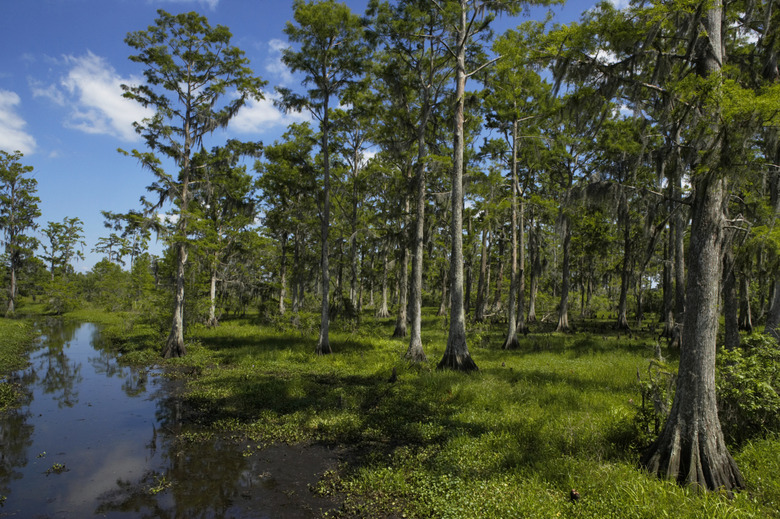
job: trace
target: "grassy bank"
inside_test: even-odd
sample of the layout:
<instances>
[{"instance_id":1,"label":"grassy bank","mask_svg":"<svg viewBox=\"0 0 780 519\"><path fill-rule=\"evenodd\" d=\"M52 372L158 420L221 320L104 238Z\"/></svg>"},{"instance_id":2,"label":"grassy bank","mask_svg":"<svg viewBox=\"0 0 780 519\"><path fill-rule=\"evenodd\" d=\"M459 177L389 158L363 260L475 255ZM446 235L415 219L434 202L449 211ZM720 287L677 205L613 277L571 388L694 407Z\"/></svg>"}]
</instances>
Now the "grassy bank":
<instances>
[{"instance_id":1,"label":"grassy bank","mask_svg":"<svg viewBox=\"0 0 780 519\"><path fill-rule=\"evenodd\" d=\"M223 431L248 444L319 442L344 448L342 467L327 474L313 490L322 495L340 495L344 503L337 515L348 517L780 517L780 438L764 439L732 449L750 487L733 498L713 493L704 495L649 476L637 468L638 454L650 435L636 418L642 400L636 373L644 375L654 354L654 335L621 337L600 327L568 336L542 331L523 338L517 351L500 351L503 327L471 326L469 347L480 371L470 375L432 370L443 353L447 330L442 318L427 315L423 344L431 362L413 366L402 360L408 340L390 338L394 321L366 319L358 331L336 329L330 334L334 355L315 357L316 327L260 326L252 320L227 321L217 328L194 327L188 331L188 357L167 362L174 373L189 380L186 415L192 441ZM160 338L147 329L132 331L123 319L108 326L127 358L136 361L157 361ZM568 498L573 487L582 497L575 505ZM673 367L675 352L665 352ZM398 379L389 382L394 368Z\"/></svg>"},{"instance_id":2,"label":"grassy bank","mask_svg":"<svg viewBox=\"0 0 780 519\"><path fill-rule=\"evenodd\" d=\"M32 321L21 319L10 319L0 318L0 412L16 405L18 394L17 383L9 377L13 372L25 368L27 361L27 355L35 336Z\"/></svg>"}]
</instances>

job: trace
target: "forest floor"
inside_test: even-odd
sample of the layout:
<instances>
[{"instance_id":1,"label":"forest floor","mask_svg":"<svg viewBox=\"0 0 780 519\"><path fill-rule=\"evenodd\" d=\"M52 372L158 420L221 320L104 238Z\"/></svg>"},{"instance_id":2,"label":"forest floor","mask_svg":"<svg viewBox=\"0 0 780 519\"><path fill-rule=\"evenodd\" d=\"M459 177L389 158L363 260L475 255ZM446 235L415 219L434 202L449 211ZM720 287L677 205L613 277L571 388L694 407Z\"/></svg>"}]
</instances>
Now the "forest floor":
<instances>
[{"instance_id":1,"label":"forest floor","mask_svg":"<svg viewBox=\"0 0 780 519\"><path fill-rule=\"evenodd\" d=\"M749 488L733 496L701 492L656 479L638 468L639 453L655 435L639 382L647 383L656 354L657 331L617 334L606 320L576 323L577 333L556 334L542 324L534 325L515 351L501 350L505 325L469 324L469 350L480 370L470 375L434 369L446 346L446 319L425 313L423 343L429 362L417 366L403 360L409 339L391 339L395 320L365 317L360 325L337 322L330 332L333 354L319 357L313 354L317 336L316 315L305 316L297 329L284 320L261 326L256 318L225 320L216 328L194 326L188 330L188 355L165 363L170 374L186 380L185 413L187 441L207 441L217 433L261 447L280 444L325 445L341 453L337 468L327 471L311 489L316 496L333 498L338 506L322 515L342 517L445 517L449 518L522 517L780 517L780 436L764 438L731 448ZM160 335L143 326L130 326L131 319L82 311L71 318L105 322L105 333L132 363L159 364ZM663 345L666 366L675 369L678 355ZM577 489L580 499L573 503L570 490Z\"/></svg>"}]
</instances>

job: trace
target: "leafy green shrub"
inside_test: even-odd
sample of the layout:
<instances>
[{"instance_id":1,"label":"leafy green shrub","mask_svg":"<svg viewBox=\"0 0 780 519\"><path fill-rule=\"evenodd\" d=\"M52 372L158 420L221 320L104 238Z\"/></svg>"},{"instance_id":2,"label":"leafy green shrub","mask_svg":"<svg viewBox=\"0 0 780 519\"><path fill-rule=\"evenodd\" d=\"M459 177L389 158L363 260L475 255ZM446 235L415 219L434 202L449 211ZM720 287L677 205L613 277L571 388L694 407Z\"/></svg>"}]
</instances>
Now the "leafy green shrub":
<instances>
[{"instance_id":1,"label":"leafy green shrub","mask_svg":"<svg viewBox=\"0 0 780 519\"><path fill-rule=\"evenodd\" d=\"M780 350L774 340L762 334L752 334L743 341L742 347L732 350L722 350L718 352L716 381L718 397L719 415L727 441L740 444L749 439L762 436L771 431L780 431Z\"/></svg>"},{"instance_id":2,"label":"leafy green shrub","mask_svg":"<svg viewBox=\"0 0 780 519\"><path fill-rule=\"evenodd\" d=\"M676 370L664 362L654 359L649 362L647 376L644 380L637 369L637 376L641 397L641 402L637 407L637 412L633 423L635 438L632 446L639 450L646 448L657 438L670 412L676 386Z\"/></svg>"},{"instance_id":3,"label":"leafy green shrub","mask_svg":"<svg viewBox=\"0 0 780 519\"><path fill-rule=\"evenodd\" d=\"M67 280L60 276L58 276L47 284L46 295L46 311L58 315L77 309L78 299L76 285L74 282Z\"/></svg>"}]
</instances>

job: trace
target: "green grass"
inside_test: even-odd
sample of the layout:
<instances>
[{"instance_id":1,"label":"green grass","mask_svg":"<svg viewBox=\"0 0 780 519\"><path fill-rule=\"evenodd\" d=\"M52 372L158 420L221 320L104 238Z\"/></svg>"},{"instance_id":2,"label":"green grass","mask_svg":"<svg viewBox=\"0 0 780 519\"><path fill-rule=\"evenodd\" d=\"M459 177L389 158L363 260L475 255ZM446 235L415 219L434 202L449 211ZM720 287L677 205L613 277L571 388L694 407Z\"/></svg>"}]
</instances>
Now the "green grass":
<instances>
[{"instance_id":1,"label":"green grass","mask_svg":"<svg viewBox=\"0 0 780 519\"><path fill-rule=\"evenodd\" d=\"M642 443L635 418L641 397L636 372L644 374L653 355L654 337L621 337L602 328L567 336L544 331L521 338L521 347L514 351L502 351L503 326L470 326L470 351L480 370L470 375L434 370L447 342L444 318L425 315L423 343L430 362L414 366L401 359L409 341L389 338L395 322L366 318L358 331L335 325L330 336L334 354L315 357L316 327L307 326L303 332L288 326L264 327L250 319L227 321L215 329L196 326L188 330L188 356L168 362L171 372L186 378L191 438L227 431L243 441L271 444L277 442L321 442L346 448L343 466L325 475L314 490L323 495L338 494L345 502L337 514L346 517L599 517L780 517L780 438L763 439L733 451L748 483L748 490L731 499L716 493L703 494L650 476L636 466ZM117 339L130 357L156 361L161 338L148 333L116 328ZM576 505L569 502L569 490L576 487L582 497ZM387 382L394 367L398 376L396 383Z\"/></svg>"},{"instance_id":2,"label":"green grass","mask_svg":"<svg viewBox=\"0 0 780 519\"><path fill-rule=\"evenodd\" d=\"M9 375L13 372L24 368L27 363L27 355L35 336L31 321L20 319L21 320L0 318L0 412L17 405L19 389L15 381L9 379Z\"/></svg>"}]
</instances>

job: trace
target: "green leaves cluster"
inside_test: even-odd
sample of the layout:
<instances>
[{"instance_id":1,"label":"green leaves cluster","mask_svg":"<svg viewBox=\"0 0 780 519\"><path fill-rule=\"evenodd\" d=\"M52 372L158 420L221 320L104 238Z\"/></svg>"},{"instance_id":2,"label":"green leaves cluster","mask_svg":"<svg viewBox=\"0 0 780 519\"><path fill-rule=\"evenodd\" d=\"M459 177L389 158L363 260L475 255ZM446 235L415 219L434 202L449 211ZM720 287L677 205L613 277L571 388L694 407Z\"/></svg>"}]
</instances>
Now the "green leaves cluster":
<instances>
[{"instance_id":1,"label":"green leaves cluster","mask_svg":"<svg viewBox=\"0 0 780 519\"><path fill-rule=\"evenodd\" d=\"M731 442L741 444L750 439L763 436L771 432L780 432L780 353L774 340L762 334L754 334L745 338L741 347L733 350L721 350L718 355L717 364L718 369L716 378L718 397L719 416L725 433Z\"/></svg>"}]
</instances>

